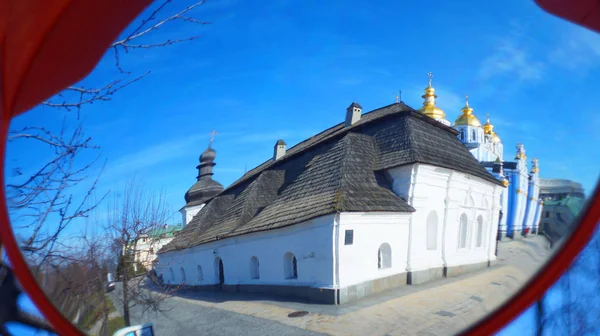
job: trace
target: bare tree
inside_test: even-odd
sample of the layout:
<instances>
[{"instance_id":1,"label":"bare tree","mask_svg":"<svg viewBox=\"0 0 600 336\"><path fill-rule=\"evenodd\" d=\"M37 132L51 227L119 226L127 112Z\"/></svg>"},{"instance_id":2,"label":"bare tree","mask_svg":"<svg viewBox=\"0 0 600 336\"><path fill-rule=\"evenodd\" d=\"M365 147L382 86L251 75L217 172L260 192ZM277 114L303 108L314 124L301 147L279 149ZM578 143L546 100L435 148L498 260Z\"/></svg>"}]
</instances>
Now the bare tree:
<instances>
[{"instance_id":1,"label":"bare tree","mask_svg":"<svg viewBox=\"0 0 600 336\"><path fill-rule=\"evenodd\" d=\"M596 231L590 242L569 269L548 292L546 297L538 303L537 329L537 335L557 334L572 335L597 335L600 319L600 300L598 296L600 285L598 281L600 277L600 231Z\"/></svg>"},{"instance_id":2,"label":"bare tree","mask_svg":"<svg viewBox=\"0 0 600 336\"><path fill-rule=\"evenodd\" d=\"M95 169L100 159L98 148L85 133L83 119L80 114L82 107L95 103L109 101L116 93L150 75L150 70L135 74L121 67L122 61L131 51L165 47L174 44L199 38L199 34L169 38L157 38L156 32L169 25L177 23L203 25L208 23L194 17L193 13L205 0L198 1L188 6L178 6L171 0L165 0L157 4L144 16L132 24L132 31L117 39L108 50L113 55L117 75L102 86L91 87L81 83L70 87L42 104L41 106L54 109L53 113L62 113L63 121L59 127L33 125L11 130L8 138L9 146L24 143L30 151L35 149L44 152L38 165L24 164L15 166L6 186L9 211L12 223L25 256L36 271L39 279L45 279L50 296L55 291L79 295L78 288L92 285L89 279L83 279L59 286L59 282L67 278L67 270L77 268L73 265L92 262L86 254L72 255L70 246L66 245L63 235L67 227L90 214L107 195L102 196L95 202L90 202L91 197L96 191L102 169ZM2 330L4 321L0 319L0 330Z\"/></svg>"},{"instance_id":3,"label":"bare tree","mask_svg":"<svg viewBox=\"0 0 600 336\"><path fill-rule=\"evenodd\" d=\"M122 309L124 319L127 326L131 325L130 312L132 308L138 306L144 311L150 310L156 312L162 312L160 304L172 293L173 289L162 291L148 290L149 279L145 275L138 276L127 266L140 261L139 256L150 259L150 255L140 253L139 244L142 239L160 239L160 237L155 237L153 233L160 230L171 217L172 211L165 203L163 195L150 192L132 179L123 190L122 197L115 197L108 211L109 217L106 231L112 236L112 240L119 249L119 259L124 263L124 269L121 273L122 287L122 295L117 299Z\"/></svg>"}]
</instances>

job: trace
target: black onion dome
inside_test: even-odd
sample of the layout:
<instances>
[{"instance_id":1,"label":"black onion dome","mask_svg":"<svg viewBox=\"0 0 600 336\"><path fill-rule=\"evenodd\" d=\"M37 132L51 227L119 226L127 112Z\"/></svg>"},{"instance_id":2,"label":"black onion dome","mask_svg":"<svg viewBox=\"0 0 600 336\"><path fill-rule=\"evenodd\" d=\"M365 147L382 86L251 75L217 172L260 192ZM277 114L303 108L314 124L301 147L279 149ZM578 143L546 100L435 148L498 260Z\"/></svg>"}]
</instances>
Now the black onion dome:
<instances>
[{"instance_id":1,"label":"black onion dome","mask_svg":"<svg viewBox=\"0 0 600 336\"><path fill-rule=\"evenodd\" d=\"M185 196L186 205L189 206L198 205L203 203L217 195L225 189L220 183L209 178L208 178L198 180L186 193Z\"/></svg>"},{"instance_id":2,"label":"black onion dome","mask_svg":"<svg viewBox=\"0 0 600 336\"><path fill-rule=\"evenodd\" d=\"M220 193L224 188L220 183L212 179L213 171L213 167L217 164L213 162L216 157L216 151L209 146L202 154L200 157L200 164L196 167L198 170L197 182L185 193L186 206L192 206L204 203Z\"/></svg>"},{"instance_id":3,"label":"black onion dome","mask_svg":"<svg viewBox=\"0 0 600 336\"><path fill-rule=\"evenodd\" d=\"M210 147L209 147L201 154L200 158L200 162L213 161L216 157L216 152Z\"/></svg>"}]
</instances>

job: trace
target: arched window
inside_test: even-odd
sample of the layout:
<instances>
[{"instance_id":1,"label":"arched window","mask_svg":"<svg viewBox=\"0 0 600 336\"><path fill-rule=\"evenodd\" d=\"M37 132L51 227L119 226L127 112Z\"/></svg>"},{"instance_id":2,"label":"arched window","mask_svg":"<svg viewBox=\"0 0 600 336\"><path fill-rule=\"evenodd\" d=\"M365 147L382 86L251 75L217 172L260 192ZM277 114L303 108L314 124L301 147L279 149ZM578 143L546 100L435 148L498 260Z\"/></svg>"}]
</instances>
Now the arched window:
<instances>
[{"instance_id":1,"label":"arched window","mask_svg":"<svg viewBox=\"0 0 600 336\"><path fill-rule=\"evenodd\" d=\"M258 257L253 256L250 261L250 275L251 279L258 279L260 278L259 269L259 262L257 258Z\"/></svg>"},{"instance_id":2,"label":"arched window","mask_svg":"<svg viewBox=\"0 0 600 336\"><path fill-rule=\"evenodd\" d=\"M438 223L438 219L437 214L434 210L428 215L427 222L427 232L426 241L428 250L437 250L437 243Z\"/></svg>"},{"instance_id":3,"label":"arched window","mask_svg":"<svg viewBox=\"0 0 600 336\"><path fill-rule=\"evenodd\" d=\"M478 140L476 138L476 131L474 130L472 130L472 140L474 141Z\"/></svg>"},{"instance_id":4,"label":"arched window","mask_svg":"<svg viewBox=\"0 0 600 336\"><path fill-rule=\"evenodd\" d=\"M462 249L466 248L467 246L467 241L468 223L468 219L466 214L462 214L460 218L459 232L459 236L458 247Z\"/></svg>"},{"instance_id":5,"label":"arched window","mask_svg":"<svg viewBox=\"0 0 600 336\"><path fill-rule=\"evenodd\" d=\"M390 268L392 264L392 260L391 249L390 245L387 243L383 243L378 250L378 267L379 269L383 269Z\"/></svg>"},{"instance_id":6,"label":"arched window","mask_svg":"<svg viewBox=\"0 0 600 336\"><path fill-rule=\"evenodd\" d=\"M183 283L181 284L186 283L186 278L185 271L183 267L181 267L180 270L182 282Z\"/></svg>"},{"instance_id":7,"label":"arched window","mask_svg":"<svg viewBox=\"0 0 600 336\"><path fill-rule=\"evenodd\" d=\"M465 132L466 131L462 130L460 132L460 137L461 141L464 141L465 139Z\"/></svg>"},{"instance_id":8,"label":"arched window","mask_svg":"<svg viewBox=\"0 0 600 336\"><path fill-rule=\"evenodd\" d=\"M289 252L284 255L284 274L286 279L297 279L298 277L297 266L297 260L293 253Z\"/></svg>"},{"instance_id":9,"label":"arched window","mask_svg":"<svg viewBox=\"0 0 600 336\"><path fill-rule=\"evenodd\" d=\"M477 247L482 247L483 243L483 220L482 216L479 216L477 219Z\"/></svg>"},{"instance_id":10,"label":"arched window","mask_svg":"<svg viewBox=\"0 0 600 336\"><path fill-rule=\"evenodd\" d=\"M204 279L203 275L203 271L201 265L198 265L197 267L197 271L198 281L202 281Z\"/></svg>"},{"instance_id":11,"label":"arched window","mask_svg":"<svg viewBox=\"0 0 600 336\"><path fill-rule=\"evenodd\" d=\"M172 268L169 268L169 269L171 280L172 281L174 282L175 281L175 277L174 272Z\"/></svg>"}]
</instances>

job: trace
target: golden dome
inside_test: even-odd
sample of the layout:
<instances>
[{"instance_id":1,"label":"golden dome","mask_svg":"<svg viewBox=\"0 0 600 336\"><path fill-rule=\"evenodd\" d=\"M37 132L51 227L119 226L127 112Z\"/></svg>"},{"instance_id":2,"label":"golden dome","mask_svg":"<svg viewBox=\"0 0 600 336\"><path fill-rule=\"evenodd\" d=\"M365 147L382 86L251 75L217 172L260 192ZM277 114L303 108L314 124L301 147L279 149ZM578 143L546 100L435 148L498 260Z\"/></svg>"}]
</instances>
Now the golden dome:
<instances>
[{"instance_id":1,"label":"golden dome","mask_svg":"<svg viewBox=\"0 0 600 336\"><path fill-rule=\"evenodd\" d=\"M487 116L486 124L483 125L484 133L485 134L492 134L493 132L494 126L490 123L489 114Z\"/></svg>"},{"instance_id":2,"label":"golden dome","mask_svg":"<svg viewBox=\"0 0 600 336\"><path fill-rule=\"evenodd\" d=\"M506 187L510 186L509 185L509 181L508 180L504 178L504 179L501 180L501 183Z\"/></svg>"},{"instance_id":3,"label":"golden dome","mask_svg":"<svg viewBox=\"0 0 600 336\"><path fill-rule=\"evenodd\" d=\"M432 86L432 75L430 71L429 76L429 86L424 90L425 94L421 97L425 99L422 107L418 111L434 119L445 119L446 116L444 111L435 105L435 98L437 98L437 95L435 95L435 90Z\"/></svg>"},{"instance_id":4,"label":"golden dome","mask_svg":"<svg viewBox=\"0 0 600 336\"><path fill-rule=\"evenodd\" d=\"M499 137L496 133L492 131L491 135L492 137L492 142L495 143L501 143L501 139Z\"/></svg>"},{"instance_id":5,"label":"golden dome","mask_svg":"<svg viewBox=\"0 0 600 336\"><path fill-rule=\"evenodd\" d=\"M476 127L480 127L482 126L480 122L477 117L473 114L473 109L469 106L468 101L468 96L464 96L466 97L466 104L464 108L462 110L462 115L457 118L454 125L466 125Z\"/></svg>"}]
</instances>

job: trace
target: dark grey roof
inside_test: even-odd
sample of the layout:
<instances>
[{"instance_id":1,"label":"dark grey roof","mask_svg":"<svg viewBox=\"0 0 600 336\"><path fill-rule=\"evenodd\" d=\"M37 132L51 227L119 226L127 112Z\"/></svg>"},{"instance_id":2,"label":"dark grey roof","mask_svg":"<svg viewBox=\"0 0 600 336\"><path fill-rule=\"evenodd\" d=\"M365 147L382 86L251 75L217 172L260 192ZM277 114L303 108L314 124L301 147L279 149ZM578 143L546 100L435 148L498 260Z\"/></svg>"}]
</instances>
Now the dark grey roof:
<instances>
[{"instance_id":1,"label":"dark grey roof","mask_svg":"<svg viewBox=\"0 0 600 336\"><path fill-rule=\"evenodd\" d=\"M505 161L504 164L504 169L517 169L517 162L509 162Z\"/></svg>"},{"instance_id":2,"label":"dark grey roof","mask_svg":"<svg viewBox=\"0 0 600 336\"><path fill-rule=\"evenodd\" d=\"M281 139L276 142L276 146L279 145L286 145L286 143Z\"/></svg>"},{"instance_id":3,"label":"dark grey roof","mask_svg":"<svg viewBox=\"0 0 600 336\"><path fill-rule=\"evenodd\" d=\"M378 211L411 212L416 210L392 192L391 181L384 169L415 163L425 163L456 170L476 176L496 184L501 185L471 154L457 137L457 131L417 112L403 103L396 103L363 115L359 121L349 127L339 124L296 145L288 150L285 157L277 161L270 160L251 170L209 202L180 233L174 240L163 248L161 252L185 248L224 238L289 226L321 216L338 212L359 212Z\"/></svg>"},{"instance_id":4,"label":"dark grey roof","mask_svg":"<svg viewBox=\"0 0 600 336\"><path fill-rule=\"evenodd\" d=\"M362 109L362 106L359 104L355 102L354 102L347 108L351 108L356 107Z\"/></svg>"},{"instance_id":5,"label":"dark grey roof","mask_svg":"<svg viewBox=\"0 0 600 336\"><path fill-rule=\"evenodd\" d=\"M199 205L205 202L218 194L223 191L224 187L218 182L209 178L202 178L196 182L185 194L186 206L190 206Z\"/></svg>"}]
</instances>

